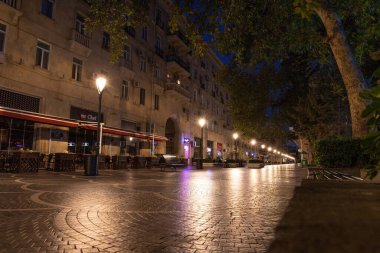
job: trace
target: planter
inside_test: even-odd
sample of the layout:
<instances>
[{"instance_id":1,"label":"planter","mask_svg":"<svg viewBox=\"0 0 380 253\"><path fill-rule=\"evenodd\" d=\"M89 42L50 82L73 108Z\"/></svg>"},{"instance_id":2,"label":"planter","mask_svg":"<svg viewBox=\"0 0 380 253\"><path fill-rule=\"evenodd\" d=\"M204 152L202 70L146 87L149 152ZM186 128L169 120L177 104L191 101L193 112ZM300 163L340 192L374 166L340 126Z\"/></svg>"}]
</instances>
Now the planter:
<instances>
[{"instance_id":1,"label":"planter","mask_svg":"<svg viewBox=\"0 0 380 253\"><path fill-rule=\"evenodd\" d=\"M265 167L266 166L262 163L247 163L246 167L249 168L260 169Z\"/></svg>"}]
</instances>

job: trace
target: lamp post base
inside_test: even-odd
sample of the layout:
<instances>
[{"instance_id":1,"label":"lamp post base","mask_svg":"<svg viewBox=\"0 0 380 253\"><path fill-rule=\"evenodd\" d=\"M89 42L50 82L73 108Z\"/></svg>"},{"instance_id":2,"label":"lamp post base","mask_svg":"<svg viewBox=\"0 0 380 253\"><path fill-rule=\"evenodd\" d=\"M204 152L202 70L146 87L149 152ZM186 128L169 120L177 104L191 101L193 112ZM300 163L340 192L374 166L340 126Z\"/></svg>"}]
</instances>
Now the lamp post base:
<instances>
[{"instance_id":1,"label":"lamp post base","mask_svg":"<svg viewBox=\"0 0 380 253\"><path fill-rule=\"evenodd\" d=\"M203 164L201 160L199 158L197 161L197 167L196 165L197 169L203 169Z\"/></svg>"}]
</instances>

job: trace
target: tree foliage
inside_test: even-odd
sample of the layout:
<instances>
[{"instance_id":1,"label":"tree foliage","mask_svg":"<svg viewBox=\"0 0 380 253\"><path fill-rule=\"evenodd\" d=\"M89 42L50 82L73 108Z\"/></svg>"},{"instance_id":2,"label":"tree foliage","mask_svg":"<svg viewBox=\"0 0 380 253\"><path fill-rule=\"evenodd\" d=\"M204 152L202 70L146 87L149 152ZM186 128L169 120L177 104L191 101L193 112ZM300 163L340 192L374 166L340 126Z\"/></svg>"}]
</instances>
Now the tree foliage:
<instances>
[{"instance_id":1,"label":"tree foliage","mask_svg":"<svg viewBox=\"0 0 380 253\"><path fill-rule=\"evenodd\" d=\"M369 169L368 176L372 178L377 175L380 168L380 80L380 66L375 71L373 77L378 82L374 82L374 86L370 89L363 91L361 95L366 99L369 103L365 110L363 111L362 116L367 118L367 123L371 130L366 139L365 145L372 159L372 164L369 165ZM373 59L379 61L380 59L380 50L372 54Z\"/></svg>"}]
</instances>

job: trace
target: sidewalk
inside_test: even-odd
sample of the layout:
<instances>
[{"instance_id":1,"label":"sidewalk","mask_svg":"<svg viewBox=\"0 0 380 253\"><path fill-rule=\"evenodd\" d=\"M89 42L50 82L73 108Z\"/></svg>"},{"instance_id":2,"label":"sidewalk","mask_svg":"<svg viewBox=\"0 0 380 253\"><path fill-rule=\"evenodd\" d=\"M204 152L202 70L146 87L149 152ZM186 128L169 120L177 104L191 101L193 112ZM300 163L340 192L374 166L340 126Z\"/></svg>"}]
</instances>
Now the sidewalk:
<instances>
[{"instance_id":1,"label":"sidewalk","mask_svg":"<svg viewBox=\"0 0 380 253\"><path fill-rule=\"evenodd\" d=\"M275 239L267 253L331 253L343 252L346 253L375 253L380 252L380 245L378 239L380 235L380 184L364 182L342 181L304 180L301 186L297 187L293 198L290 203L284 216L276 229Z\"/></svg>"}]
</instances>

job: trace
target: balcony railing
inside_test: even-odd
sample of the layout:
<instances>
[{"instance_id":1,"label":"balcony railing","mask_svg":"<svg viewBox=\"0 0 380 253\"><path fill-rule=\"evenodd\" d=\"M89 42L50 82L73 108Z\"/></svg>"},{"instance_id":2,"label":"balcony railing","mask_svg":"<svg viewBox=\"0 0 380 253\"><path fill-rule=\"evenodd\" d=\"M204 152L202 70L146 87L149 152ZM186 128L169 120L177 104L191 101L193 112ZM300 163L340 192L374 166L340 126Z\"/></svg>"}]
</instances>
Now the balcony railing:
<instances>
[{"instance_id":1,"label":"balcony railing","mask_svg":"<svg viewBox=\"0 0 380 253\"><path fill-rule=\"evenodd\" d=\"M191 95L190 91L189 91L181 86L175 83L167 83L166 88L166 90L172 90L189 99L191 99Z\"/></svg>"},{"instance_id":2,"label":"balcony railing","mask_svg":"<svg viewBox=\"0 0 380 253\"><path fill-rule=\"evenodd\" d=\"M165 25L164 21L158 18L156 18L156 25L161 28L161 29L165 31Z\"/></svg>"},{"instance_id":3,"label":"balcony railing","mask_svg":"<svg viewBox=\"0 0 380 253\"><path fill-rule=\"evenodd\" d=\"M134 38L136 36L136 32L134 28L129 26L127 26L125 30L127 34L128 34L132 37Z\"/></svg>"},{"instance_id":4,"label":"balcony railing","mask_svg":"<svg viewBox=\"0 0 380 253\"><path fill-rule=\"evenodd\" d=\"M90 48L90 38L87 36L75 30L73 30L74 35L73 36L75 41L84 46L88 48Z\"/></svg>"},{"instance_id":5,"label":"balcony railing","mask_svg":"<svg viewBox=\"0 0 380 253\"><path fill-rule=\"evenodd\" d=\"M169 31L169 35L174 35L178 37L182 42L188 46L190 43L189 41L183 33L179 31L176 31L172 33L170 32Z\"/></svg>"},{"instance_id":6,"label":"balcony railing","mask_svg":"<svg viewBox=\"0 0 380 253\"><path fill-rule=\"evenodd\" d=\"M155 47L155 52L157 55L163 59L165 59L164 54L164 52L161 48Z\"/></svg>"},{"instance_id":7,"label":"balcony railing","mask_svg":"<svg viewBox=\"0 0 380 253\"><path fill-rule=\"evenodd\" d=\"M167 56L167 62L173 61L175 62L183 68L188 72L190 72L190 67L189 63L186 62L176 55L174 54L172 54Z\"/></svg>"},{"instance_id":8,"label":"balcony railing","mask_svg":"<svg viewBox=\"0 0 380 253\"><path fill-rule=\"evenodd\" d=\"M0 2L2 2L14 8L18 8L17 4L17 0L0 0Z\"/></svg>"}]
</instances>

